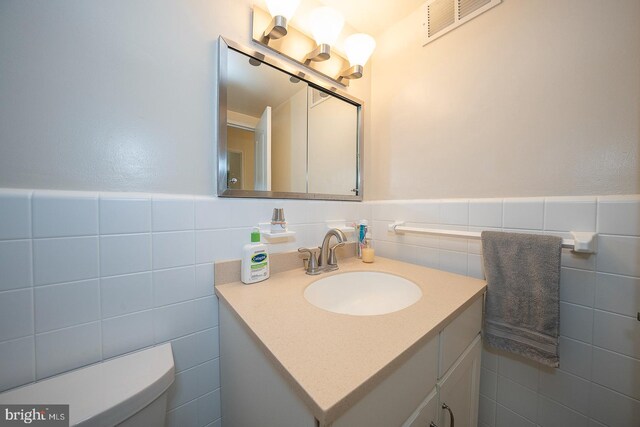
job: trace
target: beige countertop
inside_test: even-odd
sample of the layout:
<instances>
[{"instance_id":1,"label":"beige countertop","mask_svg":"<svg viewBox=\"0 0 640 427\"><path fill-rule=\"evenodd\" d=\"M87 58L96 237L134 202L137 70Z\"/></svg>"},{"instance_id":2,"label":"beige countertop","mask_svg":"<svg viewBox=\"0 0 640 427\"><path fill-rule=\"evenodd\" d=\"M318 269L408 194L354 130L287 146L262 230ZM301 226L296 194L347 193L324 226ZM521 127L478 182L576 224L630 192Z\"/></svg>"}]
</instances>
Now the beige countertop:
<instances>
[{"instance_id":1,"label":"beige countertop","mask_svg":"<svg viewBox=\"0 0 640 427\"><path fill-rule=\"evenodd\" d=\"M485 291L484 281L376 256L375 264L365 264L356 258L341 260L339 271L313 276L305 275L303 268L277 273L266 281L250 285L238 282L216 285L216 295L229 307L306 404L317 419L324 423L334 421L413 354L418 348L442 329ZM350 271L380 271L392 273L410 280L421 286L423 296L417 303L394 313L371 316L356 316L332 313L313 306L303 296L304 290L310 283L333 274L339 274Z\"/></svg>"}]
</instances>

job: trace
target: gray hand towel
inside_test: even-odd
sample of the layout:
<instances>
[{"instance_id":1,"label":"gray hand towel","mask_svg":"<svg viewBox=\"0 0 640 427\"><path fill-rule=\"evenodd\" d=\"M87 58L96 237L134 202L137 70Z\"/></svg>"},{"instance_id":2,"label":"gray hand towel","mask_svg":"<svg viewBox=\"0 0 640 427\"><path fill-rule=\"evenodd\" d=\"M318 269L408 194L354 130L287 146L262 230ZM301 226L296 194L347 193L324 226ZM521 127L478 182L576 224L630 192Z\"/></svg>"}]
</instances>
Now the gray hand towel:
<instances>
[{"instance_id":1,"label":"gray hand towel","mask_svg":"<svg viewBox=\"0 0 640 427\"><path fill-rule=\"evenodd\" d=\"M551 367L559 367L558 345L559 327L559 296L560 262L562 239L554 236L485 231L481 233L485 274L487 281L487 290L485 314L485 341L493 347L518 354Z\"/></svg>"}]
</instances>

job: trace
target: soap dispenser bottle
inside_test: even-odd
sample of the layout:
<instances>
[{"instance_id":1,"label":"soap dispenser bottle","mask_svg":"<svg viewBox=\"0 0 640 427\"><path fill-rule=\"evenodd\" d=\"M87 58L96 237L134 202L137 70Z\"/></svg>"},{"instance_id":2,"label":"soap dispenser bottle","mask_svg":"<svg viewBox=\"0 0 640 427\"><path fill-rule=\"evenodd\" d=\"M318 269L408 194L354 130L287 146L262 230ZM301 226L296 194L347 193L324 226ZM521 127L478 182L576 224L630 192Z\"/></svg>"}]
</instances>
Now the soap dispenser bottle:
<instances>
[{"instance_id":1,"label":"soap dispenser bottle","mask_svg":"<svg viewBox=\"0 0 640 427\"><path fill-rule=\"evenodd\" d=\"M251 243L244 245L243 250L241 264L241 281L246 284L250 284L262 281L268 279L270 274L269 263L269 257L266 244L260 243L260 232L258 228L254 228L251 234Z\"/></svg>"}]
</instances>

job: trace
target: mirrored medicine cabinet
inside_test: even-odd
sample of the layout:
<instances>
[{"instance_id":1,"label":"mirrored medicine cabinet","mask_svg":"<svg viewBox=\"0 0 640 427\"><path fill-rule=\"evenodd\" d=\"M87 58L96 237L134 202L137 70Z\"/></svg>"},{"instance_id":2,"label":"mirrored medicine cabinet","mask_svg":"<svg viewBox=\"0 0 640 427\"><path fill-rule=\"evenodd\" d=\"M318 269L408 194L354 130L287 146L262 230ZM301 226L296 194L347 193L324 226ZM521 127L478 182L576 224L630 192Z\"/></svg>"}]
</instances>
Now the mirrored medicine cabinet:
<instances>
[{"instance_id":1,"label":"mirrored medicine cabinet","mask_svg":"<svg viewBox=\"0 0 640 427\"><path fill-rule=\"evenodd\" d=\"M221 37L219 41L218 74L218 195L224 197L288 198L301 199L348 200L362 201L362 102L346 93L294 68L286 63L266 56Z\"/></svg>"}]
</instances>

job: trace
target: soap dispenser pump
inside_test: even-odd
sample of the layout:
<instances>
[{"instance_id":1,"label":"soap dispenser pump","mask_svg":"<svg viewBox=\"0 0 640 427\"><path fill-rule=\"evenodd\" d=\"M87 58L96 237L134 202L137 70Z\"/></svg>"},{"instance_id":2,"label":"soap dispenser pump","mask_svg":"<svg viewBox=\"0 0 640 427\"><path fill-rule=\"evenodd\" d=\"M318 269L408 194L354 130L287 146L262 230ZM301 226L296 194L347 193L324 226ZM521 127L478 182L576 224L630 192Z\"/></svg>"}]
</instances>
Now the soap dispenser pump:
<instances>
[{"instance_id":1,"label":"soap dispenser pump","mask_svg":"<svg viewBox=\"0 0 640 427\"><path fill-rule=\"evenodd\" d=\"M260 232L258 228L254 228L251 234L251 243L244 245L243 250L241 264L241 281L246 284L250 284L262 281L268 279L270 274L269 263L269 257L266 244L260 243Z\"/></svg>"}]
</instances>

